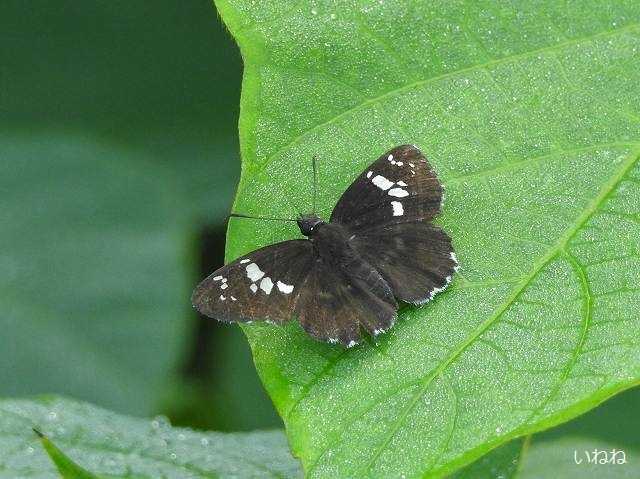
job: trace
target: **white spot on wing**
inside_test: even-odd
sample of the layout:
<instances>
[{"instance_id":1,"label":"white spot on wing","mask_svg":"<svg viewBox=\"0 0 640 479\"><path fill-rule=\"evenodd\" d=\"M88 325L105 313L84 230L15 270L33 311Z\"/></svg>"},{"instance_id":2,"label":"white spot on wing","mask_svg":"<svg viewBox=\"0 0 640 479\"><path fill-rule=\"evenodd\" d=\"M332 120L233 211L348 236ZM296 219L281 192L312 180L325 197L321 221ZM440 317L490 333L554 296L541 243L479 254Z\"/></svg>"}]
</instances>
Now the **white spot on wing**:
<instances>
[{"instance_id":1,"label":"white spot on wing","mask_svg":"<svg viewBox=\"0 0 640 479\"><path fill-rule=\"evenodd\" d=\"M249 262L252 260L248 259L244 259L240 261L240 264L244 264Z\"/></svg>"},{"instance_id":2,"label":"white spot on wing","mask_svg":"<svg viewBox=\"0 0 640 479\"><path fill-rule=\"evenodd\" d=\"M387 193L391 196L398 197L400 198L408 196L409 194L407 191L401 188L393 188Z\"/></svg>"},{"instance_id":3,"label":"white spot on wing","mask_svg":"<svg viewBox=\"0 0 640 479\"><path fill-rule=\"evenodd\" d=\"M294 287L293 285L289 285L279 281L276 282L278 290L285 294L289 294L293 291Z\"/></svg>"},{"instance_id":4,"label":"white spot on wing","mask_svg":"<svg viewBox=\"0 0 640 479\"><path fill-rule=\"evenodd\" d=\"M393 210L393 216L402 216L404 213L403 206L401 202L397 201L392 201L391 203Z\"/></svg>"},{"instance_id":5,"label":"white spot on wing","mask_svg":"<svg viewBox=\"0 0 640 479\"><path fill-rule=\"evenodd\" d=\"M368 177L366 178L371 178L372 174L372 171L368 171L366 176Z\"/></svg>"},{"instance_id":6,"label":"white spot on wing","mask_svg":"<svg viewBox=\"0 0 640 479\"><path fill-rule=\"evenodd\" d=\"M404 187L408 186L405 182L401 181L399 181L398 180L397 185Z\"/></svg>"},{"instance_id":7,"label":"white spot on wing","mask_svg":"<svg viewBox=\"0 0 640 479\"><path fill-rule=\"evenodd\" d=\"M394 158L392 154L388 155L388 161L392 162Z\"/></svg>"},{"instance_id":8,"label":"white spot on wing","mask_svg":"<svg viewBox=\"0 0 640 479\"><path fill-rule=\"evenodd\" d=\"M219 299L222 301L225 301L226 299L224 295L220 295Z\"/></svg>"},{"instance_id":9,"label":"white spot on wing","mask_svg":"<svg viewBox=\"0 0 640 479\"><path fill-rule=\"evenodd\" d=\"M396 162L396 165L399 166L403 166L404 163L402 162Z\"/></svg>"},{"instance_id":10,"label":"white spot on wing","mask_svg":"<svg viewBox=\"0 0 640 479\"><path fill-rule=\"evenodd\" d=\"M356 341L352 340L347 344L347 348L350 348L356 345L357 344Z\"/></svg>"},{"instance_id":11,"label":"white spot on wing","mask_svg":"<svg viewBox=\"0 0 640 479\"><path fill-rule=\"evenodd\" d=\"M227 288L228 286L228 284L226 283L222 283L221 285L221 289L223 290Z\"/></svg>"},{"instance_id":12,"label":"white spot on wing","mask_svg":"<svg viewBox=\"0 0 640 479\"><path fill-rule=\"evenodd\" d=\"M256 293L258 289L257 285L254 283L255 284L251 284L250 289L253 293Z\"/></svg>"},{"instance_id":13,"label":"white spot on wing","mask_svg":"<svg viewBox=\"0 0 640 479\"><path fill-rule=\"evenodd\" d=\"M266 277L261 280L260 285L260 289L261 289L268 295L271 291L273 287L273 283L271 279L268 277Z\"/></svg>"},{"instance_id":14,"label":"white spot on wing","mask_svg":"<svg viewBox=\"0 0 640 479\"><path fill-rule=\"evenodd\" d=\"M411 168L415 168L415 165L412 163L408 163Z\"/></svg>"},{"instance_id":15,"label":"white spot on wing","mask_svg":"<svg viewBox=\"0 0 640 479\"><path fill-rule=\"evenodd\" d=\"M252 282L256 282L264 276L265 274L264 272L260 270L259 266L255 263L250 263L246 268L247 276Z\"/></svg>"},{"instance_id":16,"label":"white spot on wing","mask_svg":"<svg viewBox=\"0 0 640 479\"><path fill-rule=\"evenodd\" d=\"M217 276L213 278L213 281L218 281L222 279L224 277L222 276Z\"/></svg>"},{"instance_id":17,"label":"white spot on wing","mask_svg":"<svg viewBox=\"0 0 640 479\"><path fill-rule=\"evenodd\" d=\"M237 301L237 298L233 297L235 296L230 296L231 300L233 301Z\"/></svg>"},{"instance_id":18,"label":"white spot on wing","mask_svg":"<svg viewBox=\"0 0 640 479\"><path fill-rule=\"evenodd\" d=\"M393 186L393 182L390 181L384 177L380 175L377 175L371 180L374 185L381 189L386 191L387 190Z\"/></svg>"}]
</instances>

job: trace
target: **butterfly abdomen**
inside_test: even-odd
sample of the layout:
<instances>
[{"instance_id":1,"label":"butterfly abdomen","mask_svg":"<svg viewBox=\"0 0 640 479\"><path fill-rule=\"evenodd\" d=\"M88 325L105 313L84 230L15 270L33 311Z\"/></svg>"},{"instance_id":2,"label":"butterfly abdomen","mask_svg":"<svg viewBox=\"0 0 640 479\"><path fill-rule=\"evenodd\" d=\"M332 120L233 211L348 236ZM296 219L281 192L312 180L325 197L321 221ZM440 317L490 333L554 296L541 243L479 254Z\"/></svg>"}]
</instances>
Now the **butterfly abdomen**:
<instances>
[{"instance_id":1,"label":"butterfly abdomen","mask_svg":"<svg viewBox=\"0 0 640 479\"><path fill-rule=\"evenodd\" d=\"M358 254L348 242L349 235L343 226L336 224L328 223L324 223L315 229L309 238L314 243L314 250L319 258L320 258L328 264L339 265L344 262L348 262L355 258Z\"/></svg>"}]
</instances>

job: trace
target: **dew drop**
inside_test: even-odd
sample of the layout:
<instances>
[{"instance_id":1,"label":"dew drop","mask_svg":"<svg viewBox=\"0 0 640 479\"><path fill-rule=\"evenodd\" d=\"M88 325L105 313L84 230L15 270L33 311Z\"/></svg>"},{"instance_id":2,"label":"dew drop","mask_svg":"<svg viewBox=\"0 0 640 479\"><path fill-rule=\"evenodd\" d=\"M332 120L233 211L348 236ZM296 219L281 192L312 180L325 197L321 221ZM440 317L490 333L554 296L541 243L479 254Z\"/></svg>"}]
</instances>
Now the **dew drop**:
<instances>
[{"instance_id":1,"label":"dew drop","mask_svg":"<svg viewBox=\"0 0 640 479\"><path fill-rule=\"evenodd\" d=\"M151 420L151 427L156 430L167 428L171 425L168 419L164 416L157 416Z\"/></svg>"}]
</instances>

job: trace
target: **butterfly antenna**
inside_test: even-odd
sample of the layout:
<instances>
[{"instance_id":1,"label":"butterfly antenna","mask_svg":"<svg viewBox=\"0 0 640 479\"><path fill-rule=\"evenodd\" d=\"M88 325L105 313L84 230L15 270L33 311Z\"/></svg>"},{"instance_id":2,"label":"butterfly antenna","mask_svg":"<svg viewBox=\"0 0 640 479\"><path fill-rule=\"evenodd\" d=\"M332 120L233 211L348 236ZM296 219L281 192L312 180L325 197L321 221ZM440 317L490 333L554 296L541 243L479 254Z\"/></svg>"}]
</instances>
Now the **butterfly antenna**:
<instances>
[{"instance_id":1,"label":"butterfly antenna","mask_svg":"<svg viewBox=\"0 0 640 479\"><path fill-rule=\"evenodd\" d=\"M317 168L316 164L317 158L315 154L312 158L313 180L313 212L314 216L316 214L317 198Z\"/></svg>"},{"instance_id":2,"label":"butterfly antenna","mask_svg":"<svg viewBox=\"0 0 640 479\"><path fill-rule=\"evenodd\" d=\"M295 222L298 220L287 218L271 217L253 216L235 213L232 213L227 216L227 220L230 218L237 218L254 219L261 220L280 221Z\"/></svg>"}]
</instances>

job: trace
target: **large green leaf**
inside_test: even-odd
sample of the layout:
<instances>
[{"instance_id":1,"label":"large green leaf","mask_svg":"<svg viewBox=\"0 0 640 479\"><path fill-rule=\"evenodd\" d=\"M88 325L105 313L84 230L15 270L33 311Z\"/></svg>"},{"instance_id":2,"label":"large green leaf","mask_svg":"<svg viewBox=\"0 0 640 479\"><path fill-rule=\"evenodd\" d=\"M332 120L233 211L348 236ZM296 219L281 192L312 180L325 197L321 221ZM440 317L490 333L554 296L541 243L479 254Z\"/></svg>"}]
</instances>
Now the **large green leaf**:
<instances>
[{"instance_id":1,"label":"large green leaf","mask_svg":"<svg viewBox=\"0 0 640 479\"><path fill-rule=\"evenodd\" d=\"M53 397L34 400L0 400L0 478L35 477L44 479L58 477L54 464L46 454L50 454L60 471L67 471L65 477L80 477L80 471L87 471L95 475L124 478L149 478L174 477L185 478L216 477L257 478L272 477L277 478L300 477L299 466L289 453L284 435L279 431L270 431L247 433L204 433L170 426L165 418L159 417L152 420L144 420L118 415L85 403ZM31 428L36 428L47 438L42 442Z\"/></svg>"},{"instance_id":2,"label":"large green leaf","mask_svg":"<svg viewBox=\"0 0 640 479\"><path fill-rule=\"evenodd\" d=\"M321 211L326 218L339 195L369 162L397 143L416 143L426 152L447 188L447 200L439 223L451 234L463 269L450 289L423 308L405 308L395 328L375 342L348 351L308 340L295 323L283 329L260 324L245 327L259 372L285 422L292 447L310 476L435 476L450 472L510 439L561 423L640 381L640 345L637 337L640 269L640 73L639 2L412 2L408 1L290 2L218 0L219 11L242 49L245 65L240 126L243 173L235 209L242 212L290 215L310 207L311 155L320 157ZM229 230L229 259L261 245L298 235L290 224L237 220Z\"/></svg>"}]
</instances>

